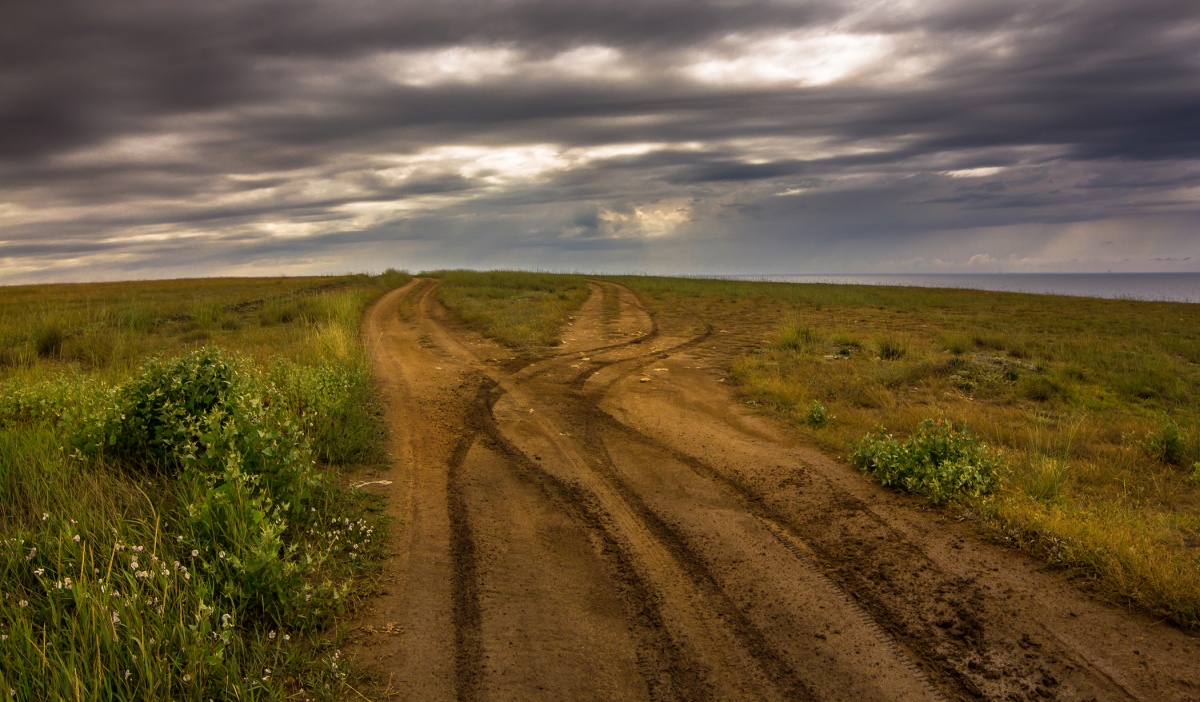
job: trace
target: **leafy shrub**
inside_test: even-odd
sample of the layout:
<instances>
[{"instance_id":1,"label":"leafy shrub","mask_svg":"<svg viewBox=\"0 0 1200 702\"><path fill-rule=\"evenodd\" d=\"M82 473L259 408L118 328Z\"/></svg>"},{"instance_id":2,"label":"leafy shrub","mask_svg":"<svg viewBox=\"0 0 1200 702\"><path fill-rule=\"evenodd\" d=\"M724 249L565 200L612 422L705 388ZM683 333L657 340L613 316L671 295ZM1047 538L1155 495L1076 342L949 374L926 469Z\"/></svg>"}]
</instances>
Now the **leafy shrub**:
<instances>
[{"instance_id":1,"label":"leafy shrub","mask_svg":"<svg viewBox=\"0 0 1200 702\"><path fill-rule=\"evenodd\" d=\"M805 414L805 420L808 425L816 427L823 426L834 418L822 404L814 399Z\"/></svg>"},{"instance_id":2,"label":"leafy shrub","mask_svg":"<svg viewBox=\"0 0 1200 702\"><path fill-rule=\"evenodd\" d=\"M1144 440L1140 441L1140 446L1149 457L1161 463L1168 465L1183 465L1187 449L1187 438L1185 432L1181 432L1179 427L1175 422L1165 419L1158 431L1148 432Z\"/></svg>"},{"instance_id":3,"label":"leafy shrub","mask_svg":"<svg viewBox=\"0 0 1200 702\"><path fill-rule=\"evenodd\" d=\"M905 441L900 441L882 431L864 438L851 457L853 464L875 475L883 485L902 489L927 496L938 505L960 496L977 497L988 493L995 487L1002 464L998 455L966 430L956 431L950 422L925 420L918 427L915 433Z\"/></svg>"},{"instance_id":4,"label":"leafy shrub","mask_svg":"<svg viewBox=\"0 0 1200 702\"><path fill-rule=\"evenodd\" d=\"M137 469L177 475L183 515L180 528L189 542L208 544L199 564L220 585L218 595L240 611L253 607L275 622L312 617L316 613L295 595L311 589L306 579L321 565L321 558L289 541L310 522L311 504L326 497L331 488L315 470L309 439L278 393L241 362L209 347L170 361L154 360L116 391L113 402L82 430L77 440L83 454L100 454Z\"/></svg>"},{"instance_id":5,"label":"leafy shrub","mask_svg":"<svg viewBox=\"0 0 1200 702\"><path fill-rule=\"evenodd\" d=\"M90 428L93 434L80 436L81 447L91 453L101 453L144 469L175 471L187 455L193 458L205 424L217 409L226 407L226 396L232 392L236 372L232 364L216 348L208 347L173 361L153 360L146 364L141 372L119 388L110 408ZM223 419L227 416L219 411L216 418Z\"/></svg>"}]
</instances>

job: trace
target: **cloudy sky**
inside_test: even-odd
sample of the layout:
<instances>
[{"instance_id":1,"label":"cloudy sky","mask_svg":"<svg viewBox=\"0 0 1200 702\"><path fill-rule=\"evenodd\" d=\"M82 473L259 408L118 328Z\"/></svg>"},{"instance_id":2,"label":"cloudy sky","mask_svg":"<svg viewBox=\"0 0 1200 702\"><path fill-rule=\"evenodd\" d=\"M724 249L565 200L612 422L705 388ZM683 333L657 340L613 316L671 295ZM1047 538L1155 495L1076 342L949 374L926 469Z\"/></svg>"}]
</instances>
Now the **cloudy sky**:
<instances>
[{"instance_id":1,"label":"cloudy sky","mask_svg":"<svg viewBox=\"0 0 1200 702\"><path fill-rule=\"evenodd\" d=\"M6 3L0 23L0 283L466 266L677 273L1200 271L1200 5L1194 0L857 0L503 0L62 0Z\"/></svg>"}]
</instances>

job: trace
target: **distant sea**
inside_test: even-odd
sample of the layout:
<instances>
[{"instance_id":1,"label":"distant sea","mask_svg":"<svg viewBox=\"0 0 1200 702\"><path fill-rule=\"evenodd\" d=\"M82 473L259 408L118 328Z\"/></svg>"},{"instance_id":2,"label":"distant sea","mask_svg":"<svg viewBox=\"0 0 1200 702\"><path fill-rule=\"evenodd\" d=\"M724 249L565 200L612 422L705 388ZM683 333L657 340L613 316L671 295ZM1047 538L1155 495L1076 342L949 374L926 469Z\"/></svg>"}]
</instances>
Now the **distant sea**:
<instances>
[{"instance_id":1,"label":"distant sea","mask_svg":"<svg viewBox=\"0 0 1200 702\"><path fill-rule=\"evenodd\" d=\"M804 274L719 276L734 279L785 282L952 288L1090 297L1200 303L1200 273L1056 273L1016 274L997 273L993 274L886 274L820 275Z\"/></svg>"}]
</instances>

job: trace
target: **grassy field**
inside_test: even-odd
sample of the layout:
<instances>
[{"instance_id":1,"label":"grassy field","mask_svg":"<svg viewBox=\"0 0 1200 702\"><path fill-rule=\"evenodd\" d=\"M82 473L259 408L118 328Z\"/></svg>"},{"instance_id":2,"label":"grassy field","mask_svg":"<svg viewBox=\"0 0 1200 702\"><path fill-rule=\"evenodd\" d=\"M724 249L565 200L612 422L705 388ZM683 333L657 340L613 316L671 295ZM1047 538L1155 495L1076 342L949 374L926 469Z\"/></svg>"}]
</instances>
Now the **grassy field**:
<instances>
[{"instance_id":1,"label":"grassy field","mask_svg":"<svg viewBox=\"0 0 1200 702\"><path fill-rule=\"evenodd\" d=\"M335 625L359 581L379 558L380 528L366 504L343 486L346 470L381 460L382 434L357 325L367 302L409 279L404 273L315 279L225 279L0 288L0 692L22 700L339 699L349 683Z\"/></svg>"},{"instance_id":2,"label":"grassy field","mask_svg":"<svg viewBox=\"0 0 1200 702\"><path fill-rule=\"evenodd\" d=\"M347 471L379 461L382 436L358 329L363 306L409 277L393 272L376 277L203 280L0 288L0 687L21 699L338 699L354 681L338 651L337 620L379 557L380 529L367 506L345 487ZM976 519L999 539L1036 554L1105 595L1193 628L1200 622L1200 305L1067 298L991 292L622 277L671 334L713 328L716 350L745 402L787 420L819 445L877 477ZM589 294L586 278L535 273L439 271L441 301L462 320L528 357L555 346L562 324Z\"/></svg>"},{"instance_id":3,"label":"grassy field","mask_svg":"<svg viewBox=\"0 0 1200 702\"><path fill-rule=\"evenodd\" d=\"M588 296L587 282L583 276L547 274L513 271L494 271L478 272L455 270L427 274L440 279L439 299L464 322L522 354L535 354L557 343L560 329L568 317Z\"/></svg>"},{"instance_id":4,"label":"grassy field","mask_svg":"<svg viewBox=\"0 0 1200 702\"><path fill-rule=\"evenodd\" d=\"M699 328L706 324L742 333L744 351L727 368L746 400L793 423L819 445L876 473L882 480L950 501L985 522L999 538L1043 557L1117 602L1129 603L1188 627L1200 626L1200 374L1200 305L1058 297L960 290L631 278L621 281L634 288L665 325Z\"/></svg>"}]
</instances>

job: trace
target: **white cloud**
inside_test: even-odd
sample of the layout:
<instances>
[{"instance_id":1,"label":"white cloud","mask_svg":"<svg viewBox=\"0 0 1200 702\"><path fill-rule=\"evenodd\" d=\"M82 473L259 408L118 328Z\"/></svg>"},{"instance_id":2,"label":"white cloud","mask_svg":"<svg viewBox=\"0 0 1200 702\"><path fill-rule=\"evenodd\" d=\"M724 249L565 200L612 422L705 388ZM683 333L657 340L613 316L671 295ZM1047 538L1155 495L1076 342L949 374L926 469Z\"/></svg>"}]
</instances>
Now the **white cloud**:
<instances>
[{"instance_id":1,"label":"white cloud","mask_svg":"<svg viewBox=\"0 0 1200 702\"><path fill-rule=\"evenodd\" d=\"M733 35L693 53L683 72L697 81L722 85L787 84L812 87L831 84L853 76L884 58L889 52L891 40L883 35L834 33L812 34L791 32L766 37Z\"/></svg>"},{"instance_id":2,"label":"white cloud","mask_svg":"<svg viewBox=\"0 0 1200 702\"><path fill-rule=\"evenodd\" d=\"M399 84L422 87L450 83L463 83L472 84L513 74L518 68L520 53L513 48L500 46L455 46L431 51L409 52L389 52L376 56L371 62L376 72L386 79Z\"/></svg>"},{"instance_id":3,"label":"white cloud","mask_svg":"<svg viewBox=\"0 0 1200 702\"><path fill-rule=\"evenodd\" d=\"M1003 172L1005 169L1001 167L980 167L976 168L964 169L944 171L943 174L953 178L971 178L991 176Z\"/></svg>"}]
</instances>

